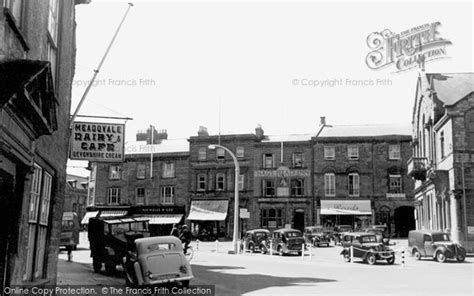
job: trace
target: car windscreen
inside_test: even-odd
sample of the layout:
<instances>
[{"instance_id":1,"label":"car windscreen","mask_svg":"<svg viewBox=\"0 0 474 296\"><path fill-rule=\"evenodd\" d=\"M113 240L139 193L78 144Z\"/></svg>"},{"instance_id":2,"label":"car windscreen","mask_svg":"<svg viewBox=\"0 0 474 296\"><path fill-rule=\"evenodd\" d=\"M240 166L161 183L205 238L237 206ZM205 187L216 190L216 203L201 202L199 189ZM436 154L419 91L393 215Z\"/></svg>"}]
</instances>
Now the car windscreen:
<instances>
[{"instance_id":1,"label":"car windscreen","mask_svg":"<svg viewBox=\"0 0 474 296\"><path fill-rule=\"evenodd\" d=\"M296 237L300 237L303 235L299 232L293 231L295 232L288 232L284 235L287 235L285 236L289 238Z\"/></svg>"},{"instance_id":2,"label":"car windscreen","mask_svg":"<svg viewBox=\"0 0 474 296\"><path fill-rule=\"evenodd\" d=\"M174 243L154 243L156 244L152 244L148 245L146 249L151 252L160 251L171 251L169 250L180 251Z\"/></svg>"},{"instance_id":3,"label":"car windscreen","mask_svg":"<svg viewBox=\"0 0 474 296\"><path fill-rule=\"evenodd\" d=\"M72 220L62 220L62 230L70 230L74 229L74 221Z\"/></svg>"},{"instance_id":4,"label":"car windscreen","mask_svg":"<svg viewBox=\"0 0 474 296\"><path fill-rule=\"evenodd\" d=\"M433 241L448 241L450 240L448 234L443 233L439 233L437 234L433 234L432 237Z\"/></svg>"},{"instance_id":5,"label":"car windscreen","mask_svg":"<svg viewBox=\"0 0 474 296\"><path fill-rule=\"evenodd\" d=\"M364 243L377 242L377 241L376 237L371 235L372 236L362 236L361 239L362 243Z\"/></svg>"},{"instance_id":6,"label":"car windscreen","mask_svg":"<svg viewBox=\"0 0 474 296\"><path fill-rule=\"evenodd\" d=\"M257 238L263 238L267 237L267 233L265 232L256 232L255 235Z\"/></svg>"}]
</instances>

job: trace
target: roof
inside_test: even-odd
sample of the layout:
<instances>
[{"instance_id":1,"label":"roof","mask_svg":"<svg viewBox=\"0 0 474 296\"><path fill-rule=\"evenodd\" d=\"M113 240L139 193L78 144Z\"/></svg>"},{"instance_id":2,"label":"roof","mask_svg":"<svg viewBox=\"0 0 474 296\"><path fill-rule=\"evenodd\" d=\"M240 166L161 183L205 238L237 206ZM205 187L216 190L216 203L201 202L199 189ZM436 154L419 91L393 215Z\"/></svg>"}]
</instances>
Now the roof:
<instances>
[{"instance_id":1,"label":"roof","mask_svg":"<svg viewBox=\"0 0 474 296\"><path fill-rule=\"evenodd\" d=\"M287 142L306 141L310 141L313 136L315 136L315 133L311 134L307 133L309 134L297 134L277 135L266 135L262 142Z\"/></svg>"},{"instance_id":2,"label":"roof","mask_svg":"<svg viewBox=\"0 0 474 296\"><path fill-rule=\"evenodd\" d=\"M297 229L283 228L281 229L276 230L273 232L301 232L301 231Z\"/></svg>"},{"instance_id":3,"label":"roof","mask_svg":"<svg viewBox=\"0 0 474 296\"><path fill-rule=\"evenodd\" d=\"M246 231L246 233L249 233L262 232L270 233L270 231L266 229L254 229Z\"/></svg>"},{"instance_id":4,"label":"roof","mask_svg":"<svg viewBox=\"0 0 474 296\"><path fill-rule=\"evenodd\" d=\"M162 140L160 144L148 145L145 141L141 141L125 142L125 155L135 154L133 155L140 154L145 154L149 155L151 153L170 153L185 152L189 153L189 143L187 139L172 139L168 140L164 139L166 140Z\"/></svg>"},{"instance_id":5,"label":"roof","mask_svg":"<svg viewBox=\"0 0 474 296\"><path fill-rule=\"evenodd\" d=\"M376 124L374 125L328 125L324 127L318 137L363 137L384 136L395 135L412 136L412 126L409 124Z\"/></svg>"},{"instance_id":6,"label":"roof","mask_svg":"<svg viewBox=\"0 0 474 296\"><path fill-rule=\"evenodd\" d=\"M469 94L474 91L474 73L428 73L426 74L428 81L431 81L431 86L437 94L437 98L442 101L446 105L451 105L455 104Z\"/></svg>"}]
</instances>

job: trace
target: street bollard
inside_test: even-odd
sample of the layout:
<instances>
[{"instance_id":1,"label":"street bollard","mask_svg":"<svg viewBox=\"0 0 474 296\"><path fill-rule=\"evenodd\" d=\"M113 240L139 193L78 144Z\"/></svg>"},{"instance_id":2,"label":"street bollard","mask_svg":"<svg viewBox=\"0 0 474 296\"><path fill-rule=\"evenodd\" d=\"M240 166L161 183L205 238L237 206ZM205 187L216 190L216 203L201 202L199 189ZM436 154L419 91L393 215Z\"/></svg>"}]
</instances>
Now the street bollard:
<instances>
[{"instance_id":1,"label":"street bollard","mask_svg":"<svg viewBox=\"0 0 474 296\"><path fill-rule=\"evenodd\" d=\"M216 240L215 243L215 249L216 251L214 252L218 253L218 240Z\"/></svg>"},{"instance_id":2,"label":"street bollard","mask_svg":"<svg viewBox=\"0 0 474 296\"><path fill-rule=\"evenodd\" d=\"M309 249L310 261L312 261L312 248L311 244L307 245L309 246Z\"/></svg>"},{"instance_id":3,"label":"street bollard","mask_svg":"<svg viewBox=\"0 0 474 296\"><path fill-rule=\"evenodd\" d=\"M350 246L350 259L351 263L354 263L354 259L353 261L354 255L354 251L353 246Z\"/></svg>"},{"instance_id":4,"label":"street bollard","mask_svg":"<svg viewBox=\"0 0 474 296\"><path fill-rule=\"evenodd\" d=\"M196 243L196 250L199 251L199 244L200 242L197 238Z\"/></svg>"},{"instance_id":5,"label":"street bollard","mask_svg":"<svg viewBox=\"0 0 474 296\"><path fill-rule=\"evenodd\" d=\"M403 269L405 266L405 251L404 248L401 252L401 265Z\"/></svg>"},{"instance_id":6,"label":"street bollard","mask_svg":"<svg viewBox=\"0 0 474 296\"><path fill-rule=\"evenodd\" d=\"M242 254L243 256L246 252L246 248L245 243L243 240L240 240L240 243L239 243L241 247Z\"/></svg>"},{"instance_id":7,"label":"street bollard","mask_svg":"<svg viewBox=\"0 0 474 296\"><path fill-rule=\"evenodd\" d=\"M273 243L274 242L270 241L270 255L273 255Z\"/></svg>"},{"instance_id":8,"label":"street bollard","mask_svg":"<svg viewBox=\"0 0 474 296\"><path fill-rule=\"evenodd\" d=\"M305 245L303 242L302 247L302 253L301 251L302 256L302 260L304 260L305 252L304 253L305 249Z\"/></svg>"}]
</instances>

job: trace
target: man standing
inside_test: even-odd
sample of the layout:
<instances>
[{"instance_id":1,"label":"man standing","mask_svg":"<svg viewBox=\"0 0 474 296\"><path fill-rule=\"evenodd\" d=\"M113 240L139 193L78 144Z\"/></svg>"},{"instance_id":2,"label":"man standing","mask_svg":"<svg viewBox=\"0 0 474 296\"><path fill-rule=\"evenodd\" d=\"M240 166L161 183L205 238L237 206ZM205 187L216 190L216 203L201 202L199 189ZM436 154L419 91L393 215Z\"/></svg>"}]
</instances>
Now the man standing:
<instances>
[{"instance_id":1,"label":"man standing","mask_svg":"<svg viewBox=\"0 0 474 296\"><path fill-rule=\"evenodd\" d=\"M184 243L184 252L185 256L187 254L187 250L191 241L192 237L191 232L188 230L187 225L183 225L181 234L179 238L180 238L182 243Z\"/></svg>"}]
</instances>

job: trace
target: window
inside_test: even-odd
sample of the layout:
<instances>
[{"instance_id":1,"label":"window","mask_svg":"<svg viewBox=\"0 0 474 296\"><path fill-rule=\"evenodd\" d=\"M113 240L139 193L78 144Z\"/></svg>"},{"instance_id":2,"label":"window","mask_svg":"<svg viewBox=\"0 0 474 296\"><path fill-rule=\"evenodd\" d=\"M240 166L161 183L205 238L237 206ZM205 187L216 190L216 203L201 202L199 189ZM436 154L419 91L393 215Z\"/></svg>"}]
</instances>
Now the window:
<instances>
[{"instance_id":1,"label":"window","mask_svg":"<svg viewBox=\"0 0 474 296\"><path fill-rule=\"evenodd\" d=\"M240 146L236 148L236 157L239 158L243 158L244 156L244 147Z\"/></svg>"},{"instance_id":2,"label":"window","mask_svg":"<svg viewBox=\"0 0 474 296\"><path fill-rule=\"evenodd\" d=\"M267 154L263 154L263 168L274 168L275 158L274 159L274 154L270 153L265 153Z\"/></svg>"},{"instance_id":3,"label":"window","mask_svg":"<svg viewBox=\"0 0 474 296\"><path fill-rule=\"evenodd\" d=\"M224 173L217 173L216 176L216 190L223 191L224 189L225 180L225 176Z\"/></svg>"},{"instance_id":4,"label":"window","mask_svg":"<svg viewBox=\"0 0 474 296\"><path fill-rule=\"evenodd\" d=\"M466 137L466 144L467 144L466 148L469 149L473 150L474 148L474 109L470 109L472 110L467 111L465 117Z\"/></svg>"},{"instance_id":5,"label":"window","mask_svg":"<svg viewBox=\"0 0 474 296\"><path fill-rule=\"evenodd\" d=\"M335 158L335 147L333 146L325 146L324 149L324 158L327 160L334 160Z\"/></svg>"},{"instance_id":6,"label":"window","mask_svg":"<svg viewBox=\"0 0 474 296\"><path fill-rule=\"evenodd\" d=\"M360 192L359 185L359 177L358 173L350 173L349 175L349 179L348 184L349 182L349 189L348 187L349 192L349 196L359 196Z\"/></svg>"},{"instance_id":7,"label":"window","mask_svg":"<svg viewBox=\"0 0 474 296\"><path fill-rule=\"evenodd\" d=\"M389 175L389 193L402 193L402 182L401 175Z\"/></svg>"},{"instance_id":8,"label":"window","mask_svg":"<svg viewBox=\"0 0 474 296\"><path fill-rule=\"evenodd\" d=\"M145 203L145 188L143 187L137 187L136 190L136 204L139 205L144 205Z\"/></svg>"},{"instance_id":9,"label":"window","mask_svg":"<svg viewBox=\"0 0 474 296\"><path fill-rule=\"evenodd\" d=\"M222 148L217 148L216 153L216 158L219 160L224 160L225 158L225 150Z\"/></svg>"},{"instance_id":10,"label":"window","mask_svg":"<svg viewBox=\"0 0 474 296\"><path fill-rule=\"evenodd\" d=\"M138 163L137 166L136 178L139 179L145 179L146 171L146 165L143 163Z\"/></svg>"},{"instance_id":11,"label":"window","mask_svg":"<svg viewBox=\"0 0 474 296\"><path fill-rule=\"evenodd\" d=\"M203 147L201 147L200 149L199 147L198 154L198 160L201 161L205 161L207 158L207 148Z\"/></svg>"},{"instance_id":12,"label":"window","mask_svg":"<svg viewBox=\"0 0 474 296\"><path fill-rule=\"evenodd\" d=\"M298 152L292 154L292 161L293 167L303 167L303 154Z\"/></svg>"},{"instance_id":13,"label":"window","mask_svg":"<svg viewBox=\"0 0 474 296\"><path fill-rule=\"evenodd\" d=\"M206 189L206 175L204 174L198 174L197 179L197 190L200 191L205 191Z\"/></svg>"},{"instance_id":14,"label":"window","mask_svg":"<svg viewBox=\"0 0 474 296\"><path fill-rule=\"evenodd\" d=\"M109 168L109 179L112 180L120 180L121 178L121 169L122 169L120 165L111 165Z\"/></svg>"},{"instance_id":15,"label":"window","mask_svg":"<svg viewBox=\"0 0 474 296\"><path fill-rule=\"evenodd\" d=\"M59 0L50 0L49 3L48 27L49 38L47 43L48 47L48 59L51 63L51 68L53 81L56 81L57 56L58 38L59 22L58 12L59 10Z\"/></svg>"},{"instance_id":16,"label":"window","mask_svg":"<svg viewBox=\"0 0 474 296\"><path fill-rule=\"evenodd\" d=\"M303 196L304 194L304 180L302 179L295 179L291 180L291 195L294 196Z\"/></svg>"},{"instance_id":17,"label":"window","mask_svg":"<svg viewBox=\"0 0 474 296\"><path fill-rule=\"evenodd\" d=\"M389 145L389 159L392 160L396 160L401 158L400 153L400 145Z\"/></svg>"},{"instance_id":18,"label":"window","mask_svg":"<svg viewBox=\"0 0 474 296\"><path fill-rule=\"evenodd\" d=\"M280 228L284 226L284 222L283 211L282 209L261 209L261 227L268 228Z\"/></svg>"},{"instance_id":19,"label":"window","mask_svg":"<svg viewBox=\"0 0 474 296\"><path fill-rule=\"evenodd\" d=\"M162 166L162 178L174 178L175 176L175 164L171 162L167 163L163 163Z\"/></svg>"},{"instance_id":20,"label":"window","mask_svg":"<svg viewBox=\"0 0 474 296\"><path fill-rule=\"evenodd\" d=\"M263 196L274 196L275 194L275 181L273 180L263 180L262 183L263 192Z\"/></svg>"},{"instance_id":21,"label":"window","mask_svg":"<svg viewBox=\"0 0 474 296\"><path fill-rule=\"evenodd\" d=\"M443 130L440 134L440 152L441 158L442 160L445 156L445 143L444 132Z\"/></svg>"},{"instance_id":22,"label":"window","mask_svg":"<svg viewBox=\"0 0 474 296\"><path fill-rule=\"evenodd\" d=\"M22 0L4 0L4 2L3 6L9 9L10 14L12 15L17 26L19 28L21 27L22 19Z\"/></svg>"},{"instance_id":23,"label":"window","mask_svg":"<svg viewBox=\"0 0 474 296\"><path fill-rule=\"evenodd\" d=\"M163 186L161 189L161 203L164 204L174 204L174 186Z\"/></svg>"},{"instance_id":24,"label":"window","mask_svg":"<svg viewBox=\"0 0 474 296\"><path fill-rule=\"evenodd\" d=\"M238 180L238 190L240 191L244 190L244 174L240 174Z\"/></svg>"},{"instance_id":25,"label":"window","mask_svg":"<svg viewBox=\"0 0 474 296\"><path fill-rule=\"evenodd\" d=\"M120 188L108 188L107 203L113 205L119 204L120 202Z\"/></svg>"},{"instance_id":26,"label":"window","mask_svg":"<svg viewBox=\"0 0 474 296\"><path fill-rule=\"evenodd\" d=\"M352 160L356 160L359 159L359 150L357 145L349 145L348 148L348 158Z\"/></svg>"},{"instance_id":27,"label":"window","mask_svg":"<svg viewBox=\"0 0 474 296\"><path fill-rule=\"evenodd\" d=\"M92 163L91 170L90 181L92 181L96 180L97 170L97 165L93 164Z\"/></svg>"},{"instance_id":28,"label":"window","mask_svg":"<svg viewBox=\"0 0 474 296\"><path fill-rule=\"evenodd\" d=\"M326 173L324 177L325 187L325 196L335 196L335 174L333 173Z\"/></svg>"},{"instance_id":29,"label":"window","mask_svg":"<svg viewBox=\"0 0 474 296\"><path fill-rule=\"evenodd\" d=\"M33 175L31 179L30 199L28 221L28 238L27 249L26 272L24 276L24 280L31 281L38 278L44 278L44 263L46 259L47 247L48 240L47 235L49 220L52 189L52 175L46 172L39 166L35 164Z\"/></svg>"}]
</instances>

